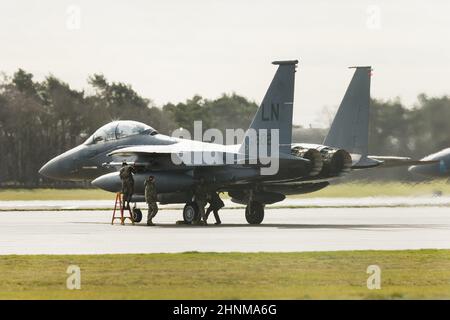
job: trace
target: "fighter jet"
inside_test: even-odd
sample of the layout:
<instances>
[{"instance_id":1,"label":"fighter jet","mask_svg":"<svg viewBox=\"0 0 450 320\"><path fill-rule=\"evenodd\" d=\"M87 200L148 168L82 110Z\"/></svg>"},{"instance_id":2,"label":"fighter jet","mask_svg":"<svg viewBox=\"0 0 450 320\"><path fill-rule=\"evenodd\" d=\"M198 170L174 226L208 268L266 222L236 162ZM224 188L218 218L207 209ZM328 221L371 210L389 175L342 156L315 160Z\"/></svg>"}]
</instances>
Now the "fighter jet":
<instances>
[{"instance_id":1,"label":"fighter jet","mask_svg":"<svg viewBox=\"0 0 450 320\"><path fill-rule=\"evenodd\" d=\"M410 173L411 172L415 174L433 178L441 178L450 177L450 148L447 148L435 153L427 156L422 159L422 161L433 162L426 165L412 166L408 169Z\"/></svg>"},{"instance_id":2,"label":"fighter jet","mask_svg":"<svg viewBox=\"0 0 450 320\"><path fill-rule=\"evenodd\" d=\"M370 91L370 67L357 67L328 134L322 145L292 143L292 121L295 75L298 60L273 62L278 68L249 128L245 133L241 143L226 145L164 135L145 124L133 121L117 121L109 123L99 129L81 145L51 160L38 171L46 177L64 180L90 180L94 186L112 192L120 192L121 186L118 169L123 161L136 166L134 203L143 201L144 179L150 175L155 176L158 201L162 204L184 203L183 220L188 224L201 220L200 211L194 197L196 185L203 183L209 190L228 192L233 202L246 205L245 216L248 223L259 224L263 221L265 205L283 201L287 195L313 192L329 186L331 180L339 178L352 170L382 166L408 165L417 164L408 158L368 156L368 134ZM137 208L133 213L138 221L143 217Z\"/></svg>"}]
</instances>

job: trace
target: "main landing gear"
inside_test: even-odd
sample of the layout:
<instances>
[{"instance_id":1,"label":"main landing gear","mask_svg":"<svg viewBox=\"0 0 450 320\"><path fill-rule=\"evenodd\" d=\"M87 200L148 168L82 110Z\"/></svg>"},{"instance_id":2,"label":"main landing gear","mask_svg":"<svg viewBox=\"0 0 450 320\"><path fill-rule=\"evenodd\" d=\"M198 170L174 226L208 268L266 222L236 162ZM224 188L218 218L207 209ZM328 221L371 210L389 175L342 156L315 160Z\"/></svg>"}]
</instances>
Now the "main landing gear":
<instances>
[{"instance_id":1,"label":"main landing gear","mask_svg":"<svg viewBox=\"0 0 450 320\"><path fill-rule=\"evenodd\" d=\"M255 201L250 201L245 209L245 218L249 224L261 224L264 219L264 206L261 202ZM195 202L189 202L184 206L183 213L183 219L184 223L189 224L193 224L198 223L201 219L201 215L198 206Z\"/></svg>"},{"instance_id":2,"label":"main landing gear","mask_svg":"<svg viewBox=\"0 0 450 320\"><path fill-rule=\"evenodd\" d=\"M245 216L246 220L249 224L254 225L261 224L264 219L264 204L260 202L256 201L249 201L246 207L245 212ZM186 224L198 224L201 220L201 214L198 205L194 202L189 202L184 206L183 213L183 222ZM133 206L132 211L132 215L134 222L138 223L142 221L143 215L141 210Z\"/></svg>"},{"instance_id":3,"label":"main landing gear","mask_svg":"<svg viewBox=\"0 0 450 320\"><path fill-rule=\"evenodd\" d=\"M245 212L245 216L248 223L254 225L261 224L264 218L264 204L256 201L250 201L246 207ZM198 205L194 202L190 202L185 205L183 212L183 220L185 224L193 224L198 223L201 219L201 214Z\"/></svg>"},{"instance_id":4,"label":"main landing gear","mask_svg":"<svg viewBox=\"0 0 450 320\"><path fill-rule=\"evenodd\" d=\"M246 219L249 224L261 224L264 218L264 204L261 203L256 201L249 201L249 202L246 207L245 214Z\"/></svg>"}]
</instances>

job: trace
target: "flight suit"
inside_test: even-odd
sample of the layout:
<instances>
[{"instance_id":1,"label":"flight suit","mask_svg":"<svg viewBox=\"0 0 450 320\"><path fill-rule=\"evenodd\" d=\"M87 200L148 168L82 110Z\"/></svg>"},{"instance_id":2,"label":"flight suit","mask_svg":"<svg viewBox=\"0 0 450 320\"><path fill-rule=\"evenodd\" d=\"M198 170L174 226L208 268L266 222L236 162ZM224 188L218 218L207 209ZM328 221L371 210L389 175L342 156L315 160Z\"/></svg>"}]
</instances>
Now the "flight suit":
<instances>
[{"instance_id":1,"label":"flight suit","mask_svg":"<svg viewBox=\"0 0 450 320\"><path fill-rule=\"evenodd\" d=\"M224 208L224 203L216 192L211 192L209 195L208 201L210 204L206 212L206 220L207 220L211 211L213 212L216 222L216 224L221 224L221 221L218 212L223 206Z\"/></svg>"},{"instance_id":2,"label":"flight suit","mask_svg":"<svg viewBox=\"0 0 450 320\"><path fill-rule=\"evenodd\" d=\"M205 207L207 203L207 190L204 184L200 183L197 187L195 191L195 195L194 199L199 209L200 216L202 220L206 223Z\"/></svg>"},{"instance_id":3,"label":"flight suit","mask_svg":"<svg viewBox=\"0 0 450 320\"><path fill-rule=\"evenodd\" d=\"M131 200L132 196L134 192L134 182L133 173L137 173L134 167L130 165L126 165L121 168L119 175L122 183L123 205L125 208L125 202L128 202L128 209L129 207L129 203Z\"/></svg>"},{"instance_id":4,"label":"flight suit","mask_svg":"<svg viewBox=\"0 0 450 320\"><path fill-rule=\"evenodd\" d=\"M147 205L148 203L148 208L147 225L153 225L152 219L155 217L158 211L157 200L157 194L156 189L155 180L151 180L151 181L147 179L146 181L145 179L145 198Z\"/></svg>"}]
</instances>

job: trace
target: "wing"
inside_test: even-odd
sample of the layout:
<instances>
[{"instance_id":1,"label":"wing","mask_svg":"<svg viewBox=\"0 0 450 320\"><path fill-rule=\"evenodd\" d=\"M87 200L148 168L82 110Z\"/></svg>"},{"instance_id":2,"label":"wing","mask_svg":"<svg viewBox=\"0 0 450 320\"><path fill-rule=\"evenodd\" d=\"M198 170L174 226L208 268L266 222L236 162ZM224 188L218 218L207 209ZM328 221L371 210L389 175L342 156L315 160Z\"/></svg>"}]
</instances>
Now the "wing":
<instances>
[{"instance_id":1,"label":"wing","mask_svg":"<svg viewBox=\"0 0 450 320\"><path fill-rule=\"evenodd\" d=\"M178 165L213 166L225 164L223 160L228 154L232 156L239 154L238 149L239 146L233 145L223 145L192 140L180 140L176 143L164 145L140 145L122 148L115 150L108 154L115 160L135 163L135 165L149 165L155 159L165 158L166 160L170 158L173 164ZM119 162L111 162L106 165L115 165Z\"/></svg>"},{"instance_id":2,"label":"wing","mask_svg":"<svg viewBox=\"0 0 450 320\"><path fill-rule=\"evenodd\" d=\"M191 140L184 140L184 141L166 145L140 145L128 147L123 148L115 150L107 155L111 156L116 155L126 156L134 154L171 154L175 153L198 152L226 152L237 153L238 151L236 145L223 145L212 143L207 143L199 141Z\"/></svg>"}]
</instances>

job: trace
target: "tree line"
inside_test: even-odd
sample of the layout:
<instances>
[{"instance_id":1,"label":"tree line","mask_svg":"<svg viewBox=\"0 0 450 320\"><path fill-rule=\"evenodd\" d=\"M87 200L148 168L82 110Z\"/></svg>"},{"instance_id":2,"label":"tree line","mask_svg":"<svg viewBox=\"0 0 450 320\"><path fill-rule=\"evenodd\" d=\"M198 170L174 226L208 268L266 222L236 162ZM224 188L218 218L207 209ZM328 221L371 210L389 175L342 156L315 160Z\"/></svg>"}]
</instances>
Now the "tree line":
<instances>
[{"instance_id":1,"label":"tree line","mask_svg":"<svg viewBox=\"0 0 450 320\"><path fill-rule=\"evenodd\" d=\"M181 127L193 131L193 120L203 120L203 128L217 128L223 130L227 128L247 128L258 106L255 102L237 94L224 94L216 99L207 99L197 95L183 102L166 104L162 106L156 106L152 100L141 96L129 84L108 81L103 74L94 74L88 78L89 92L72 89L70 85L51 75L40 81L35 81L32 74L20 69L11 76L4 75L0 83L0 187L14 186L35 187L46 185L58 186L58 183L42 178L38 173L39 168L51 158L81 143L99 127L113 120L123 119L140 121L150 125L163 134L169 134L174 130ZM419 157L449 146L449 138L448 122L450 118L450 98L446 96L438 97L429 97L424 94L420 94L415 105L407 108L399 99L385 100L372 99L369 151L373 154L394 155ZM328 129L306 128L295 126L293 132L294 141L321 143Z\"/></svg>"}]
</instances>

